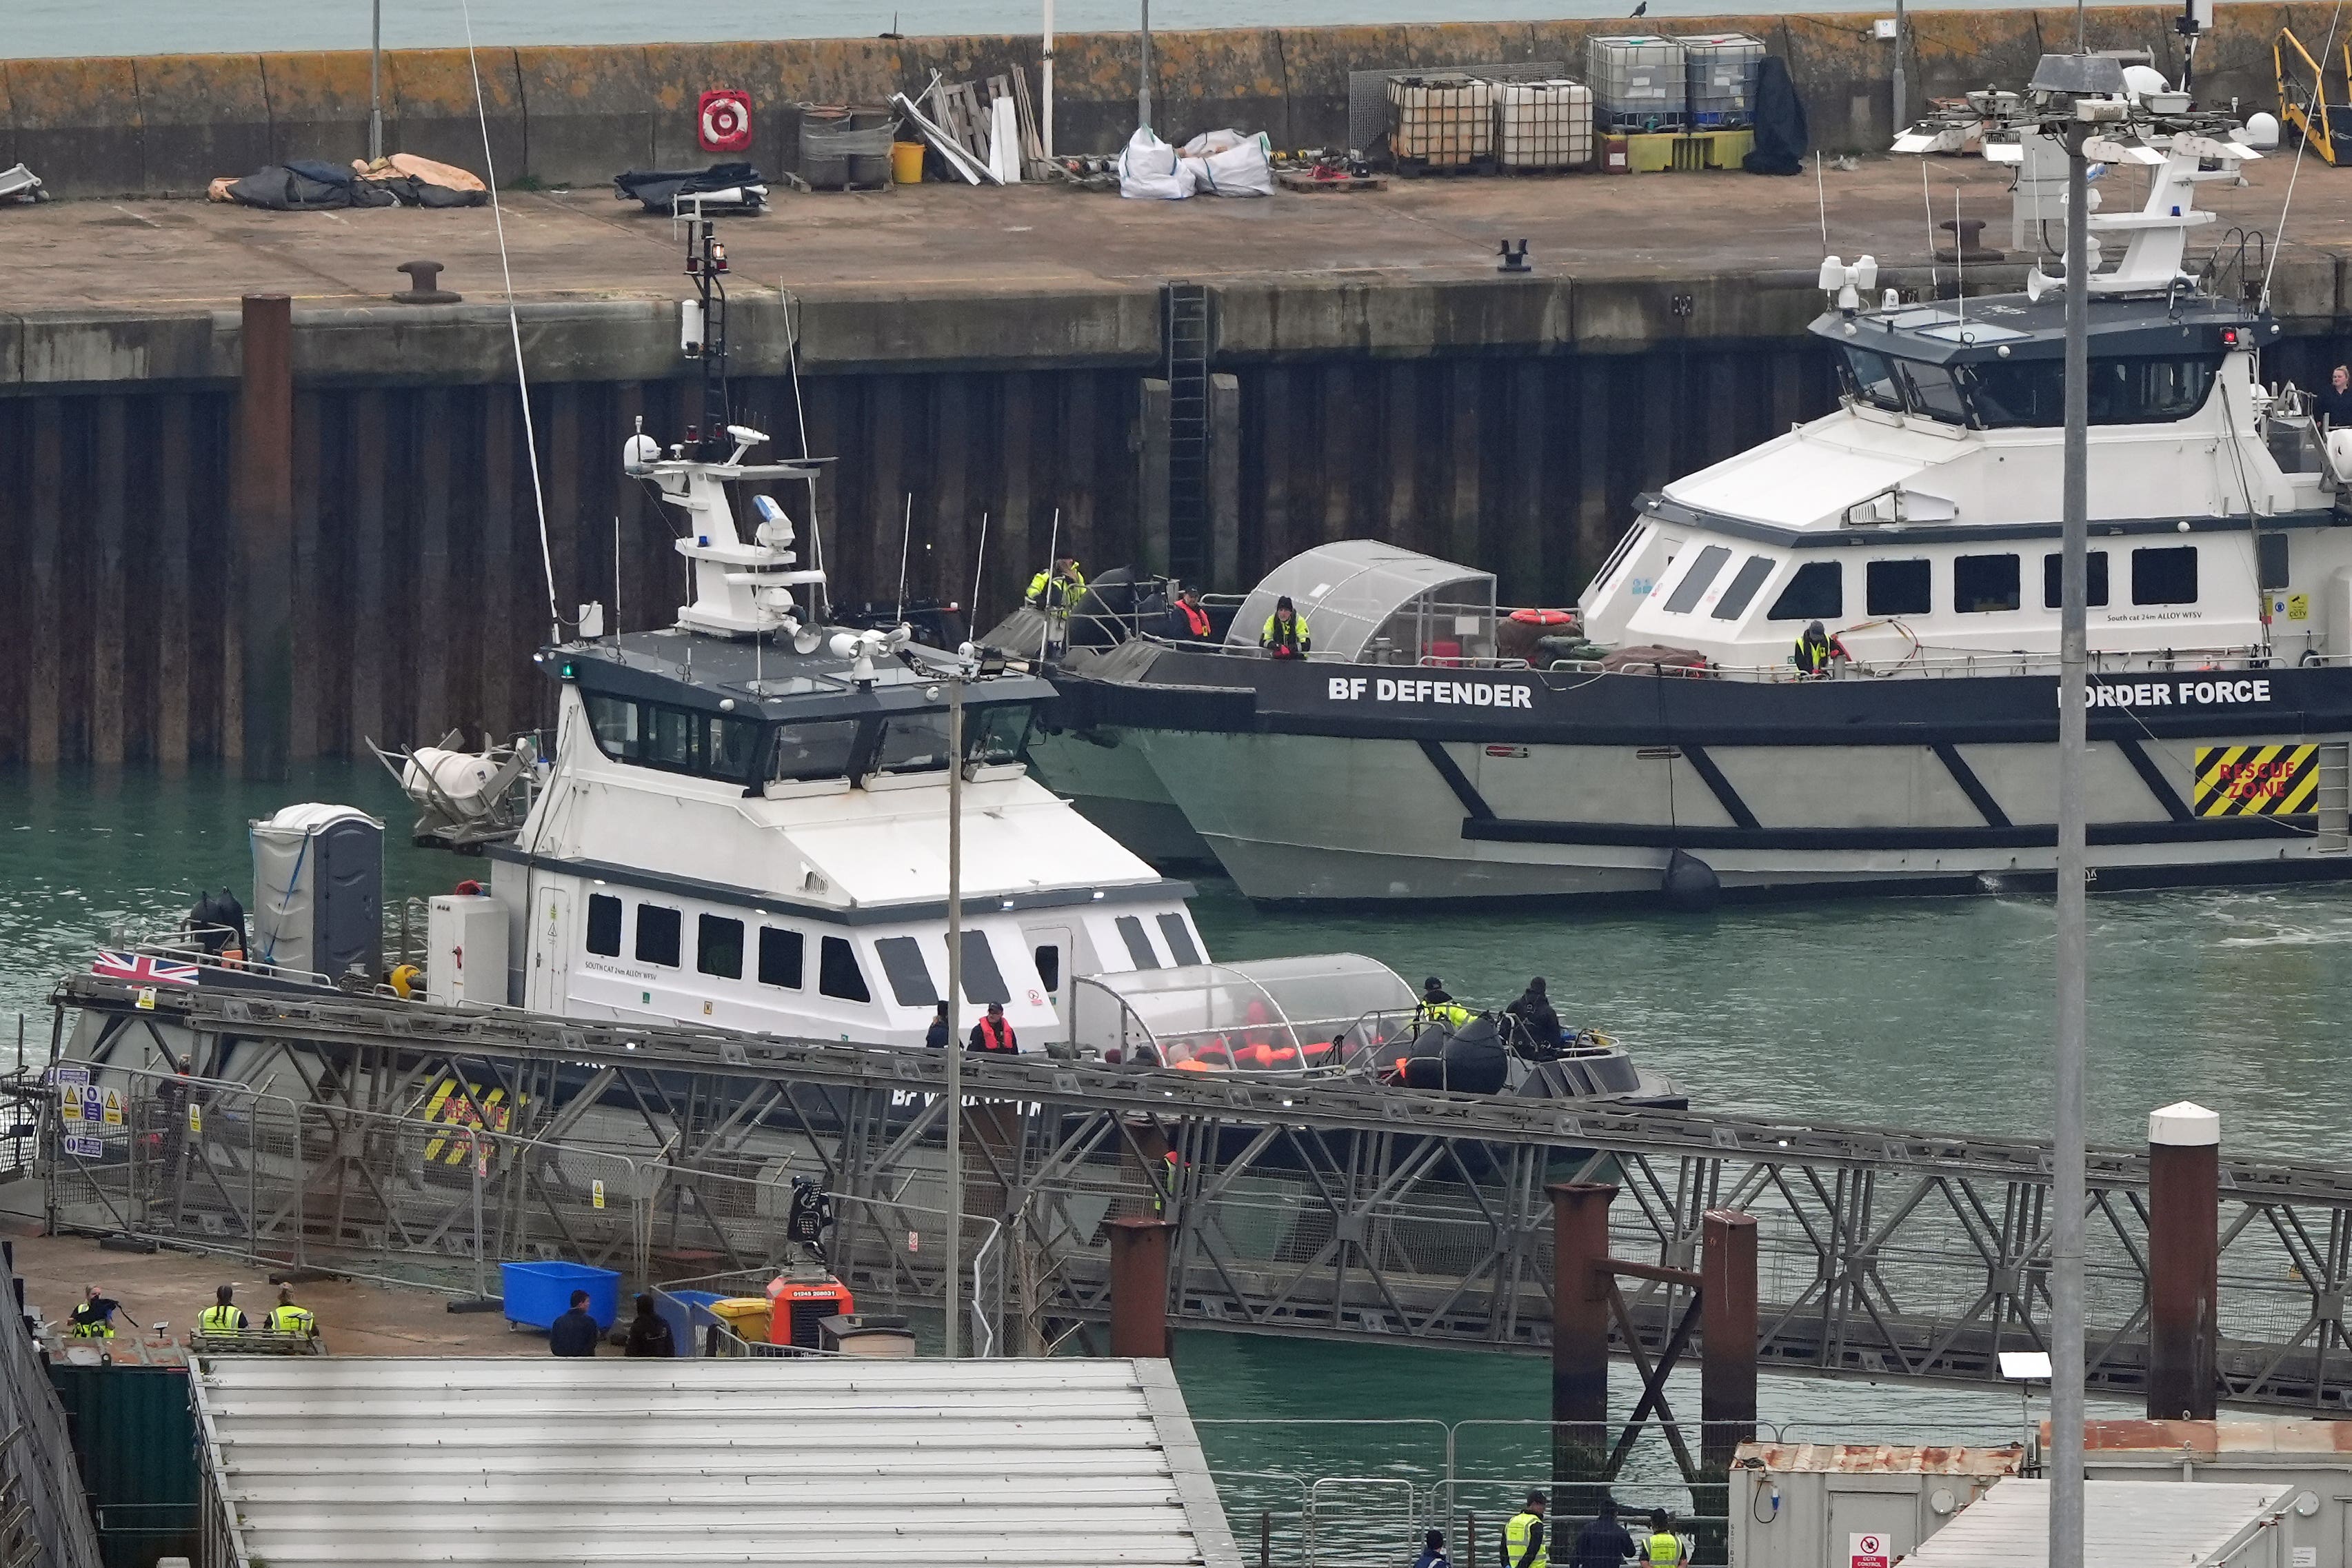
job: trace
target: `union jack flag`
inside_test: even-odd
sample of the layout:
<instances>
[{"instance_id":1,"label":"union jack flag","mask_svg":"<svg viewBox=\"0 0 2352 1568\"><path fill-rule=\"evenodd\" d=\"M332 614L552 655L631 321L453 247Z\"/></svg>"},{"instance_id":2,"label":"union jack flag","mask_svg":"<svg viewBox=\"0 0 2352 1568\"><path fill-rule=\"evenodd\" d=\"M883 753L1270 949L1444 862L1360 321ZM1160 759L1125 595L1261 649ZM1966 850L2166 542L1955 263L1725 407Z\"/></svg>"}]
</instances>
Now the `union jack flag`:
<instances>
[{"instance_id":1,"label":"union jack flag","mask_svg":"<svg viewBox=\"0 0 2352 1568\"><path fill-rule=\"evenodd\" d=\"M90 969L94 975L136 984L168 984L195 985L200 973L196 964L159 959L144 954L100 950Z\"/></svg>"}]
</instances>

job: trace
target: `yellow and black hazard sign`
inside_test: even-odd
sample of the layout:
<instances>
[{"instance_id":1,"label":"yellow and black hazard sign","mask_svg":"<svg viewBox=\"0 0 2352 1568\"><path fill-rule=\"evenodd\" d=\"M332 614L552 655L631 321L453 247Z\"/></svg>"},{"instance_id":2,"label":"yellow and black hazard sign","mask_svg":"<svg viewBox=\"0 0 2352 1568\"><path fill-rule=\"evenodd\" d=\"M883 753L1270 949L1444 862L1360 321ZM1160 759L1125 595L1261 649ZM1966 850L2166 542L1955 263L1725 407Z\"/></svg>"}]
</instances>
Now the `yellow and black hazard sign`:
<instances>
[{"instance_id":1,"label":"yellow and black hazard sign","mask_svg":"<svg viewBox=\"0 0 2352 1568\"><path fill-rule=\"evenodd\" d=\"M505 1132L509 1121L504 1089L468 1084L461 1093L456 1079L445 1079L436 1086L423 1111L423 1120L465 1130L487 1123L489 1131ZM453 1167L461 1166L470 1153L475 1152L475 1140L462 1132L450 1138L433 1137L425 1147L424 1161L428 1165L438 1162Z\"/></svg>"},{"instance_id":2,"label":"yellow and black hazard sign","mask_svg":"<svg viewBox=\"0 0 2352 1568\"><path fill-rule=\"evenodd\" d=\"M2195 748L2194 814L2201 817L2265 815L2284 816L2311 811L2318 780L2316 744Z\"/></svg>"}]
</instances>

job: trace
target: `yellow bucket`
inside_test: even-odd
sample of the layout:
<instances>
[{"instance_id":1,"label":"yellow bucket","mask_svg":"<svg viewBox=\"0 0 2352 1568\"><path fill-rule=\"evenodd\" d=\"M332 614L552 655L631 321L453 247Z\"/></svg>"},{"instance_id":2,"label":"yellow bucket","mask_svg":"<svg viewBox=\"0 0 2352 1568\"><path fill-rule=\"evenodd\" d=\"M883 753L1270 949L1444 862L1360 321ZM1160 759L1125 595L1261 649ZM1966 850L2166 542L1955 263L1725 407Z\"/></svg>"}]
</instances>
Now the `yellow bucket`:
<instances>
[{"instance_id":1,"label":"yellow bucket","mask_svg":"<svg viewBox=\"0 0 2352 1568\"><path fill-rule=\"evenodd\" d=\"M894 142L892 145L892 176L894 184L909 184L920 183L926 146L923 142Z\"/></svg>"}]
</instances>

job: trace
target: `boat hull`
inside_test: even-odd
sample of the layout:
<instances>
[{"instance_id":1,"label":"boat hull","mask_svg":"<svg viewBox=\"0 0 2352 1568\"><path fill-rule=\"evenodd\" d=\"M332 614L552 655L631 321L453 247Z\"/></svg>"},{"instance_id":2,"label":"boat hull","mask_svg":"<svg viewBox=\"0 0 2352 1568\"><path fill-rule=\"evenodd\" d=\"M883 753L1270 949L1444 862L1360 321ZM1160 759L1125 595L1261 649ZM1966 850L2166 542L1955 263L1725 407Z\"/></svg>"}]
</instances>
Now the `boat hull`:
<instances>
[{"instance_id":1,"label":"boat hull","mask_svg":"<svg viewBox=\"0 0 2352 1568\"><path fill-rule=\"evenodd\" d=\"M1139 759L1245 895L1266 901L1654 896L1675 851L1704 860L1730 897L2031 889L2054 877L2057 700L2053 677L2000 675L1769 683L1672 677L1273 665L1182 654L1153 667L1152 677L1223 677L1222 689L1195 678L1167 701L1147 682L1066 680L1056 719ZM2095 677L2089 759L2089 864L2105 889L2352 877L2352 823L2347 823L2347 752L2352 738L2352 669L2179 670ZM1083 797L1084 779L1057 775L1050 749L1037 753L1047 784Z\"/></svg>"}]
</instances>

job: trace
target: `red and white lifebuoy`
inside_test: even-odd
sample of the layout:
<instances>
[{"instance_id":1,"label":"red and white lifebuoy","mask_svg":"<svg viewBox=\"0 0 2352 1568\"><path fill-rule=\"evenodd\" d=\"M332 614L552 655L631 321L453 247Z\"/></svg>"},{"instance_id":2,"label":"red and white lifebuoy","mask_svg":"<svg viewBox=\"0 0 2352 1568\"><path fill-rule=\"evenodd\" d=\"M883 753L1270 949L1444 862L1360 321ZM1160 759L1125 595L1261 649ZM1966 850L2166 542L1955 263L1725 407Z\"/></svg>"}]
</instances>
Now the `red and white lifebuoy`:
<instances>
[{"instance_id":1,"label":"red and white lifebuoy","mask_svg":"<svg viewBox=\"0 0 2352 1568\"><path fill-rule=\"evenodd\" d=\"M698 100L698 126L699 146L705 153L739 153L749 149L752 142L751 103L748 94L738 89L719 89L703 92Z\"/></svg>"}]
</instances>

